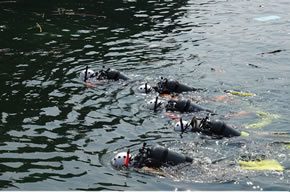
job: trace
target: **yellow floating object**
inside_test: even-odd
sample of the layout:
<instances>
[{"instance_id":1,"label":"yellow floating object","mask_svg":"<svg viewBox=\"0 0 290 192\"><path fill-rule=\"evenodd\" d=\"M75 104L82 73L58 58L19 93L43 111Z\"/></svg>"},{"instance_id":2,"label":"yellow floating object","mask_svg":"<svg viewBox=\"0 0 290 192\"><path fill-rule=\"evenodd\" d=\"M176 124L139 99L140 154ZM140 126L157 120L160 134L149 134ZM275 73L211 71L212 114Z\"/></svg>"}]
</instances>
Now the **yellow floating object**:
<instances>
[{"instance_id":1,"label":"yellow floating object","mask_svg":"<svg viewBox=\"0 0 290 192\"><path fill-rule=\"evenodd\" d=\"M272 119L263 119L257 123L249 124L244 127L248 128L261 128L272 123Z\"/></svg>"},{"instance_id":2,"label":"yellow floating object","mask_svg":"<svg viewBox=\"0 0 290 192\"><path fill-rule=\"evenodd\" d=\"M230 94L244 97L247 96L253 96L257 95L253 93L249 93L234 91L231 90L227 92L230 93Z\"/></svg>"},{"instance_id":3,"label":"yellow floating object","mask_svg":"<svg viewBox=\"0 0 290 192\"><path fill-rule=\"evenodd\" d=\"M268 125L271 124L273 119L276 119L280 117L280 116L276 114L272 114L267 112L266 112L259 111L255 113L261 118L261 121L257 122L258 123L249 124L244 127L248 128L260 128Z\"/></svg>"},{"instance_id":4,"label":"yellow floating object","mask_svg":"<svg viewBox=\"0 0 290 192\"><path fill-rule=\"evenodd\" d=\"M274 119L278 119L280 116L276 114L272 114L268 112L257 111L256 113L259 117L264 118L271 119L269 118Z\"/></svg>"},{"instance_id":5,"label":"yellow floating object","mask_svg":"<svg viewBox=\"0 0 290 192\"><path fill-rule=\"evenodd\" d=\"M241 134L241 136L249 136L249 133L242 131Z\"/></svg>"},{"instance_id":6,"label":"yellow floating object","mask_svg":"<svg viewBox=\"0 0 290 192\"><path fill-rule=\"evenodd\" d=\"M270 159L266 159L268 160L264 160L248 161L243 161L239 160L239 163L243 169L261 170L281 171L285 170L284 169L284 167L280 165L278 161Z\"/></svg>"}]
</instances>

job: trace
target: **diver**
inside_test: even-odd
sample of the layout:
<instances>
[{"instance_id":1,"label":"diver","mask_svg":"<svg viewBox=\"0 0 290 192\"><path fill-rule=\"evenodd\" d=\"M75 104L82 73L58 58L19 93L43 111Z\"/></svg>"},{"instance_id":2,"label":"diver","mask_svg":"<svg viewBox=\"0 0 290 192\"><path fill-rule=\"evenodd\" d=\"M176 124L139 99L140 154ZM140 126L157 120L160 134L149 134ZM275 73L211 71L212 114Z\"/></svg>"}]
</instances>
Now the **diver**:
<instances>
[{"instance_id":1,"label":"diver","mask_svg":"<svg viewBox=\"0 0 290 192\"><path fill-rule=\"evenodd\" d=\"M130 154L129 150L126 152L121 152L114 156L112 160L111 159L111 164L115 167L128 167L141 168L145 167L154 168L159 168L162 166L174 166L183 163L192 163L193 159L180 153L170 150L161 146L157 145L151 147L147 147L145 142L140 150L139 148L139 152L137 155L133 156Z\"/></svg>"},{"instance_id":2,"label":"diver","mask_svg":"<svg viewBox=\"0 0 290 192\"><path fill-rule=\"evenodd\" d=\"M210 114L204 118L199 118L193 117L190 122L184 121L180 118L179 122L176 123L174 130L177 131L181 131L181 135L182 134L186 132L196 132L211 136L218 138L227 137L231 137L240 136L244 134L243 132L240 132L236 130L230 126L225 123L225 122L213 120L213 121L209 119L210 115Z\"/></svg>"},{"instance_id":3,"label":"diver","mask_svg":"<svg viewBox=\"0 0 290 192\"><path fill-rule=\"evenodd\" d=\"M96 81L103 80L114 80L116 81L121 79L124 80L129 80L129 78L123 74L118 71L112 70L110 68L106 69L103 65L103 69L98 72L94 72L93 70L89 69L88 70L88 66L86 66L86 69L82 71L81 70L80 77L84 82L87 82L89 80L98 80Z\"/></svg>"},{"instance_id":4,"label":"diver","mask_svg":"<svg viewBox=\"0 0 290 192\"><path fill-rule=\"evenodd\" d=\"M207 109L205 109L193 103L189 100L183 100L171 99L166 102L164 101L160 101L157 96L155 100L152 100L147 103L148 110L149 109L154 110L154 112L157 112L157 110L161 110L161 109L165 108L166 111L178 111L183 113L186 112L200 112L202 111L207 112L212 114L216 114L212 111Z\"/></svg>"},{"instance_id":5,"label":"diver","mask_svg":"<svg viewBox=\"0 0 290 192\"><path fill-rule=\"evenodd\" d=\"M143 85L141 85L138 89L140 93L146 93L146 94L154 90L155 91L161 94L167 94L178 93L187 92L205 90L203 89L190 87L184 84L182 84L177 81L171 81L166 78L161 77L161 81L156 84L155 86L151 86L146 83Z\"/></svg>"}]
</instances>

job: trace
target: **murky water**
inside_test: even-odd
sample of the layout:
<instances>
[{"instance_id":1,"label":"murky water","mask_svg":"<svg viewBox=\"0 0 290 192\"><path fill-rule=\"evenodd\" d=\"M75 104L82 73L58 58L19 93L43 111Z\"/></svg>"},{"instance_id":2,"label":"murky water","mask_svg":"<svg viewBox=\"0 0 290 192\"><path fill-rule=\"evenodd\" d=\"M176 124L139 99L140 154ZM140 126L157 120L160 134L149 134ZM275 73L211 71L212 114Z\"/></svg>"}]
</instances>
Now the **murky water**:
<instances>
[{"instance_id":1,"label":"murky water","mask_svg":"<svg viewBox=\"0 0 290 192\"><path fill-rule=\"evenodd\" d=\"M0 135L0 189L7 190L206 190L289 190L289 146L285 144L289 139L289 49L290 38L289 23L289 4L288 0L252 1L237 0L233 1L203 0L175 1L171 0L133 1L52 1L44 5L30 4L0 3L0 78L1 82L0 103L1 112ZM153 83L159 81L161 76L177 80L186 84L208 89L204 92L184 94L179 97L198 99L200 105L216 111L218 115L214 117L235 125L239 130L249 132L250 136L219 140L201 136L193 133L184 134L182 138L173 129L174 122L163 112L153 113L146 108L146 102L156 96L152 94L144 95L137 92L137 87L145 82ZM186 154L194 158L194 163L183 167L165 168L166 177L144 174L128 170L116 170L110 165L110 161L115 152L130 149L135 153L144 141L151 145L156 143ZM96 87L85 87L77 75L87 65L97 72L103 66L116 69L130 77L130 81L109 82ZM283 172L249 170L241 169L237 159L258 159L276 159L284 168ZM225 95L225 90L235 90L257 94L251 97L240 97L233 94L229 100L211 101L217 96ZM242 111L251 112L246 115L228 118L227 114L235 114ZM177 114L188 120L193 114ZM269 134L269 132L285 134Z\"/></svg>"}]
</instances>

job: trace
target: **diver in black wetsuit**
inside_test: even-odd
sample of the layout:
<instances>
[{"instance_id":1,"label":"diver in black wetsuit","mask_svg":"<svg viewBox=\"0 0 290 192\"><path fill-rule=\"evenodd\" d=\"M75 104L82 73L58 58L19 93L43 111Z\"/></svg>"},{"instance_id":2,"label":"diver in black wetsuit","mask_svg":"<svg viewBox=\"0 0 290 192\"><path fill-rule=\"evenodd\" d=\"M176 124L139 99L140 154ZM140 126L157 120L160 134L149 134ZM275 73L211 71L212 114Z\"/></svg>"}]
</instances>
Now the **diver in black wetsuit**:
<instances>
[{"instance_id":1,"label":"diver in black wetsuit","mask_svg":"<svg viewBox=\"0 0 290 192\"><path fill-rule=\"evenodd\" d=\"M158 168L162 166L174 166L183 163L190 163L194 160L193 159L182 154L175 152L163 147L157 145L150 148L146 147L146 143L144 143L142 148L138 150L140 151L139 152L136 156L132 157L129 153L129 150L126 154L126 152L122 152L115 155L111 162L114 167L121 167L123 166L139 168L146 167L154 168Z\"/></svg>"},{"instance_id":2,"label":"diver in black wetsuit","mask_svg":"<svg viewBox=\"0 0 290 192\"><path fill-rule=\"evenodd\" d=\"M161 81L157 83L157 85L151 87L151 86L146 83L145 84L140 86L138 90L142 93L146 93L146 94L154 90L159 93L162 94L167 94L178 93L187 92L205 90L203 89L190 87L184 84L182 84L177 81L171 81L166 78L161 77Z\"/></svg>"},{"instance_id":3,"label":"diver in black wetsuit","mask_svg":"<svg viewBox=\"0 0 290 192\"><path fill-rule=\"evenodd\" d=\"M228 137L241 136L241 133L225 123L226 122L218 121L213 121L209 120L209 116L206 117L202 119L194 117L192 119L189 123L180 119L180 121L176 123L175 128L176 131L181 131L181 133L188 132L198 132L206 135L220 137Z\"/></svg>"},{"instance_id":4,"label":"diver in black wetsuit","mask_svg":"<svg viewBox=\"0 0 290 192\"><path fill-rule=\"evenodd\" d=\"M88 70L88 66L86 66L86 69L81 72L80 75L81 79L85 82L90 79L99 80L114 80L116 81L121 79L124 80L128 80L130 79L123 74L118 71L111 70L110 68L106 69L107 70L103 69L98 72L94 72L93 70L89 69ZM104 69L104 66L103 67Z\"/></svg>"},{"instance_id":5,"label":"diver in black wetsuit","mask_svg":"<svg viewBox=\"0 0 290 192\"><path fill-rule=\"evenodd\" d=\"M193 103L189 100L178 100L170 99L170 100L166 102L158 100L158 97L156 97L156 99L148 102L147 105L148 108L155 111L165 108L166 111L170 111L189 112L199 112L203 111L213 114L215 113L211 110L205 109Z\"/></svg>"}]
</instances>

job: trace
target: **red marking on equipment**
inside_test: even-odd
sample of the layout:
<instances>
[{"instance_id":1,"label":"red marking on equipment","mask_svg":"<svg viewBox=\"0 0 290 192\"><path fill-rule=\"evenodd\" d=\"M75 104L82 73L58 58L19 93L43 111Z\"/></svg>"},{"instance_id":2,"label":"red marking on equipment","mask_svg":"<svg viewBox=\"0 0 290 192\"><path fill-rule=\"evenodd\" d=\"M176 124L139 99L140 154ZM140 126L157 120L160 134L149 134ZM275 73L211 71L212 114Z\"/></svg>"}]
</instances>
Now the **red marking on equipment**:
<instances>
[{"instance_id":1,"label":"red marking on equipment","mask_svg":"<svg viewBox=\"0 0 290 192\"><path fill-rule=\"evenodd\" d=\"M128 167L129 163L129 150L127 153L125 164L126 167Z\"/></svg>"}]
</instances>

